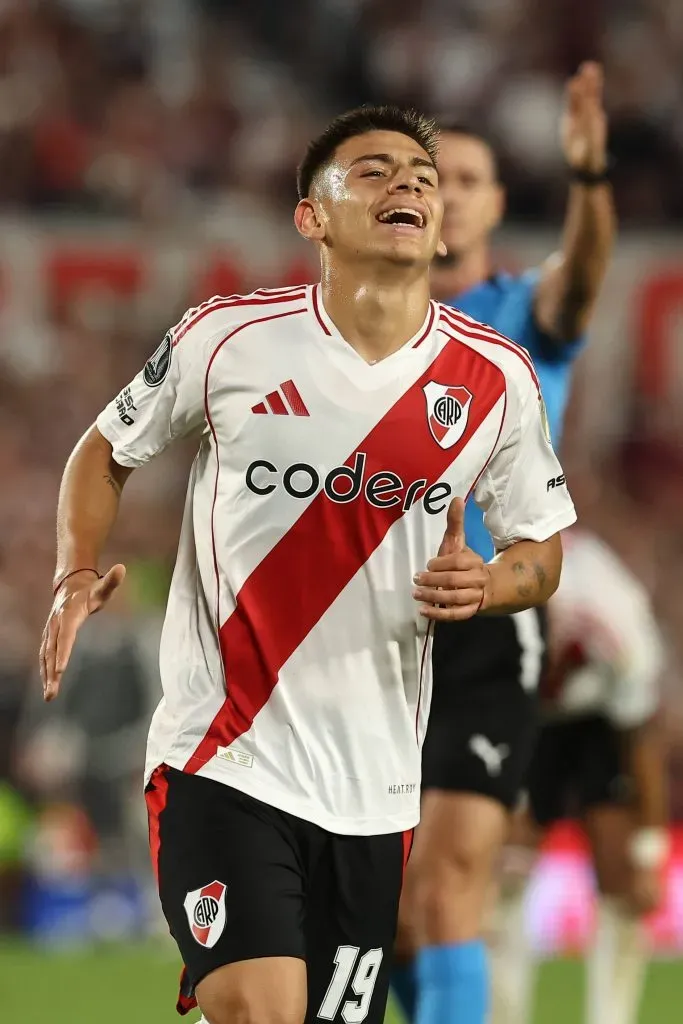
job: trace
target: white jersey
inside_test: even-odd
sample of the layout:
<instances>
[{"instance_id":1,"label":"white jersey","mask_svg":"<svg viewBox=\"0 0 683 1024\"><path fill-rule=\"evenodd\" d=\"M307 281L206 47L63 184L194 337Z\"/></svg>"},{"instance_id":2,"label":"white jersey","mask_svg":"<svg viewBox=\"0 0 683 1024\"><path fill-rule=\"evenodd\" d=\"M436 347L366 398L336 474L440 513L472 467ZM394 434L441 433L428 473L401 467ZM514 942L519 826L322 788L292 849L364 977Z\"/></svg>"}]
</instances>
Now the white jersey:
<instances>
[{"instance_id":1,"label":"white jersey","mask_svg":"<svg viewBox=\"0 0 683 1024\"><path fill-rule=\"evenodd\" d=\"M559 672L550 672L550 712L556 716L567 717L598 713L606 716L619 729L635 727L650 719L658 704L658 682L663 664L663 646L646 591L611 549L593 535L575 528L565 536L563 570L559 587L549 606L554 651L561 653Z\"/></svg>"},{"instance_id":2,"label":"white jersey","mask_svg":"<svg viewBox=\"0 0 683 1024\"><path fill-rule=\"evenodd\" d=\"M432 689L429 632L412 596L412 578L440 548L450 498L474 493L499 549L525 537L540 542L575 521L574 509L544 427L537 380L527 352L490 329L432 301L420 332L393 355L371 366L344 341L323 309L319 286L257 291L247 297L216 298L187 313L135 379L101 414L96 423L122 467L142 466L172 440L195 432L201 440L190 478L177 562L170 591L160 656L164 696L151 724L146 776L161 763L214 779L339 834L378 834L411 828L419 817L420 751Z\"/></svg>"}]
</instances>

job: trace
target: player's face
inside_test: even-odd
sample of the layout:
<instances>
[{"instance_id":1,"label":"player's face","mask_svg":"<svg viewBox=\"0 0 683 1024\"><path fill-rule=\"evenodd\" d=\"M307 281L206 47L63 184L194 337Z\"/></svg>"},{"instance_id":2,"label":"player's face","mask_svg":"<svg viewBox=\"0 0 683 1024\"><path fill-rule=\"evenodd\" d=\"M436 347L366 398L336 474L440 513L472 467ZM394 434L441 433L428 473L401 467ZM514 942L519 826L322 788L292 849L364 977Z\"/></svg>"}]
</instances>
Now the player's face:
<instances>
[{"instance_id":1,"label":"player's face","mask_svg":"<svg viewBox=\"0 0 683 1024\"><path fill-rule=\"evenodd\" d=\"M493 157L486 143L473 137L445 132L441 135L439 145L439 165L440 189L444 204L442 238L450 255L460 258L468 252L482 244L501 219L504 203L503 191L497 180Z\"/></svg>"},{"instance_id":2,"label":"player's face","mask_svg":"<svg viewBox=\"0 0 683 1024\"><path fill-rule=\"evenodd\" d=\"M341 256L350 255L357 259L378 258L405 265L430 264L438 246L442 214L442 203L438 187L438 175L432 159L419 144L407 136L396 132L374 131L346 140L338 149L334 158L321 174L316 185L313 206L322 231L321 241Z\"/></svg>"}]
</instances>

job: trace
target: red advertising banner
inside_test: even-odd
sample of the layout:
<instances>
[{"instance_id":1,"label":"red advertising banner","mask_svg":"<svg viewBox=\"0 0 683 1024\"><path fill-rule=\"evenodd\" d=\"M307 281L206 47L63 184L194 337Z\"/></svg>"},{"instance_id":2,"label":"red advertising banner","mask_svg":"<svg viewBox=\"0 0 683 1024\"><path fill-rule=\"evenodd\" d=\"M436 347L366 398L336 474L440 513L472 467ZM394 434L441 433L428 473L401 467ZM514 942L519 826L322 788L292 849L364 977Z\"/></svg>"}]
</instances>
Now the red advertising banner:
<instances>
[{"instance_id":1,"label":"red advertising banner","mask_svg":"<svg viewBox=\"0 0 683 1024\"><path fill-rule=\"evenodd\" d=\"M536 949L545 956L577 953L584 949L591 936L594 922L595 890L587 843L579 828L571 823L562 823L553 830L548 838L528 891L527 904L527 924ZM654 950L663 955L680 956L683 952L683 826L674 826L672 830L672 847L670 859L665 869L665 895L661 907L648 918L647 927Z\"/></svg>"}]
</instances>

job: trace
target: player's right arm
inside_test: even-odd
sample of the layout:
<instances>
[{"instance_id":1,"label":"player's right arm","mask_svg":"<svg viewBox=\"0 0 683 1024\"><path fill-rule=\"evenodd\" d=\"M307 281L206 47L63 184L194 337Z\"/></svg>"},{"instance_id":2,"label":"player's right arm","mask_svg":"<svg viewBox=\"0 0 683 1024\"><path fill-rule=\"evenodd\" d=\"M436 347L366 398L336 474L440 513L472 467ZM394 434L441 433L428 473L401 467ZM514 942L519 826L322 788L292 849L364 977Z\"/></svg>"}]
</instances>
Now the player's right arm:
<instances>
[{"instance_id":1,"label":"player's right arm","mask_svg":"<svg viewBox=\"0 0 683 1024\"><path fill-rule=\"evenodd\" d=\"M118 563L101 577L97 568L101 554L116 518L122 489L131 470L117 464L112 457L112 446L93 425L78 443L67 463L61 483L57 517L57 558L54 582L54 600L43 634L40 651L40 668L45 701L50 701L57 696L62 676L68 662L78 630L87 617L101 609L125 578L125 568Z\"/></svg>"},{"instance_id":2,"label":"player's right arm","mask_svg":"<svg viewBox=\"0 0 683 1024\"><path fill-rule=\"evenodd\" d=\"M101 577L97 566L117 516L122 488L133 469L146 463L176 437L183 437L205 427L204 384L209 355L217 339L203 324L201 330L193 329L180 343L181 332L169 332L141 372L105 409L77 445L67 462L60 489L57 518L57 561L54 582L54 600L42 637L39 660L45 701L56 698L79 629L88 616L100 610L124 579L125 567L116 564Z\"/></svg>"}]
</instances>

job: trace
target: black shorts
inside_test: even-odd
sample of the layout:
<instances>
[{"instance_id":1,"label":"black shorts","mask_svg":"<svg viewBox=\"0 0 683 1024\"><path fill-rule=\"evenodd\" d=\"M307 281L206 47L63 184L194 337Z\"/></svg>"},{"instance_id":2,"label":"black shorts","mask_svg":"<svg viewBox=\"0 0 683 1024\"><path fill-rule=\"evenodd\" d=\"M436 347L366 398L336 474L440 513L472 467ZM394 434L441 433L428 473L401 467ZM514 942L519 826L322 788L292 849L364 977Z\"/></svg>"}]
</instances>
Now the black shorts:
<instances>
[{"instance_id":1,"label":"black shorts","mask_svg":"<svg viewBox=\"0 0 683 1024\"><path fill-rule=\"evenodd\" d=\"M602 804L628 804L632 797L632 787L624 768L621 737L617 729L600 714L547 723L541 729L528 773L528 793L531 813L538 824L544 826L566 817L582 817L589 808Z\"/></svg>"},{"instance_id":2,"label":"black shorts","mask_svg":"<svg viewBox=\"0 0 683 1024\"><path fill-rule=\"evenodd\" d=\"M537 724L537 688L545 663L546 609L532 609L516 616L478 617L462 622L436 624L433 648L433 695L422 761L422 790L437 789L478 794L494 799L511 810L516 804L523 786L535 739Z\"/></svg>"},{"instance_id":3,"label":"black shorts","mask_svg":"<svg viewBox=\"0 0 683 1024\"><path fill-rule=\"evenodd\" d=\"M150 841L164 914L185 964L178 1010L183 1014L194 1006L194 987L210 972L229 963L262 957L283 956L305 959L308 978L308 1022L358 1020L379 1024L384 1020L402 879L413 832L371 836L337 835L272 807L223 784L163 766L155 772L146 790L150 827Z\"/></svg>"}]
</instances>

